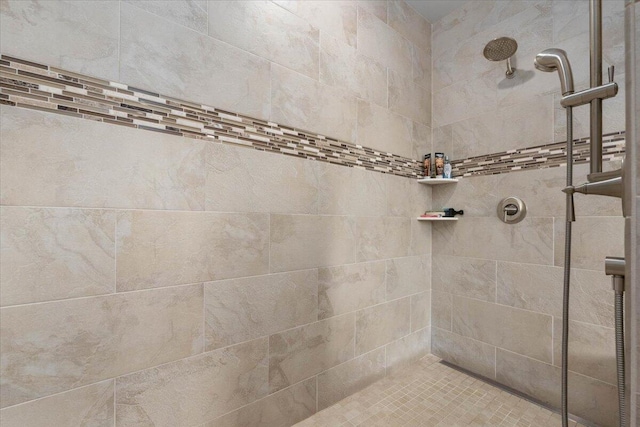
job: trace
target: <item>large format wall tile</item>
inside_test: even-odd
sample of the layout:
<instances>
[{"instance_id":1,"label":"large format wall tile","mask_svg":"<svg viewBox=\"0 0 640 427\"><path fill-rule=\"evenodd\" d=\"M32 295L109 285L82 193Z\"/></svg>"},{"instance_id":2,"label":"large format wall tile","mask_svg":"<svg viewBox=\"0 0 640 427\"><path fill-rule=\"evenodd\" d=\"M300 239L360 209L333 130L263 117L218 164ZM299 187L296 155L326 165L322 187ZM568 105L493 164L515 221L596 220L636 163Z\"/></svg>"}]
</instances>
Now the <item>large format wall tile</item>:
<instances>
[{"instance_id":1,"label":"large format wall tile","mask_svg":"<svg viewBox=\"0 0 640 427\"><path fill-rule=\"evenodd\" d=\"M389 93L388 100L390 110L408 117L417 122L431 127L431 112L430 93L413 82L412 78L390 71L388 77L389 85L388 89Z\"/></svg>"},{"instance_id":2,"label":"large format wall tile","mask_svg":"<svg viewBox=\"0 0 640 427\"><path fill-rule=\"evenodd\" d=\"M387 67L409 77L412 71L411 52L411 43L395 31L374 15L360 7L358 14L358 19L357 44L359 51L366 55L375 59Z\"/></svg>"},{"instance_id":3,"label":"large format wall tile","mask_svg":"<svg viewBox=\"0 0 640 427\"><path fill-rule=\"evenodd\" d=\"M387 71L385 67L373 59L359 53L357 49L334 38L323 34L320 44L320 82L331 86L343 88L350 91L356 96L374 103L383 107L387 107ZM323 2L323 4L329 5L333 3ZM364 140L359 143L365 145Z\"/></svg>"},{"instance_id":4,"label":"large format wall tile","mask_svg":"<svg viewBox=\"0 0 640 427\"><path fill-rule=\"evenodd\" d=\"M318 375L318 410L322 410L334 404L348 396L366 387L376 381L383 378L385 374L385 348L379 348L328 370Z\"/></svg>"},{"instance_id":5,"label":"large format wall tile","mask_svg":"<svg viewBox=\"0 0 640 427\"><path fill-rule=\"evenodd\" d=\"M182 425L200 425L267 395L267 362L268 344L267 339L261 339L218 350L121 377L116 380L116 424L121 426L138 425L147 425L172 427Z\"/></svg>"},{"instance_id":6,"label":"large format wall tile","mask_svg":"<svg viewBox=\"0 0 640 427\"><path fill-rule=\"evenodd\" d=\"M4 306L110 293L115 291L115 212L100 210L58 209L4 207L0 209L1 240L0 277L0 305Z\"/></svg>"},{"instance_id":7,"label":"large format wall tile","mask_svg":"<svg viewBox=\"0 0 640 427\"><path fill-rule=\"evenodd\" d=\"M0 18L0 26L2 30L0 49L3 54L39 61L58 67L107 79L116 80L118 75L119 4L112 1L31 1L3 0Z\"/></svg>"},{"instance_id":8,"label":"large format wall tile","mask_svg":"<svg viewBox=\"0 0 640 427\"><path fill-rule=\"evenodd\" d=\"M290 387L270 395L206 424L201 427L245 427L290 426L309 417L316 412L316 376L305 381L300 382Z\"/></svg>"},{"instance_id":9,"label":"large format wall tile","mask_svg":"<svg viewBox=\"0 0 640 427\"><path fill-rule=\"evenodd\" d=\"M270 110L269 87L269 62L252 54L153 15L126 3L121 3L121 16L120 79L128 84L158 93L207 104L219 108L250 115L263 119L268 119Z\"/></svg>"},{"instance_id":10,"label":"large format wall tile","mask_svg":"<svg viewBox=\"0 0 640 427\"><path fill-rule=\"evenodd\" d=\"M496 261L434 254L432 261L432 288L435 290L478 299L494 302L496 294Z\"/></svg>"},{"instance_id":11,"label":"large format wall tile","mask_svg":"<svg viewBox=\"0 0 640 427\"><path fill-rule=\"evenodd\" d=\"M358 103L358 120L357 125L358 143L367 146L384 151L395 153L408 157L411 157L413 149L412 134L412 123L410 119L385 108L375 105L371 103L359 100Z\"/></svg>"},{"instance_id":12,"label":"large format wall tile","mask_svg":"<svg viewBox=\"0 0 640 427\"><path fill-rule=\"evenodd\" d=\"M356 354L360 355L409 334L410 330L410 297L401 299L364 309L356 313L356 327L355 346Z\"/></svg>"},{"instance_id":13,"label":"large format wall tile","mask_svg":"<svg viewBox=\"0 0 640 427\"><path fill-rule=\"evenodd\" d=\"M496 360L497 381L542 401L555 407L560 407L560 385L561 375L560 368L513 353L498 348ZM601 425L617 425L617 394L615 386L569 371L569 391L568 395L570 412Z\"/></svg>"},{"instance_id":14,"label":"large format wall tile","mask_svg":"<svg viewBox=\"0 0 640 427\"><path fill-rule=\"evenodd\" d=\"M387 197L385 186L388 176L381 174L372 174L363 170L318 162L315 166L318 171L319 190L318 199L319 214L325 215L385 216L387 210Z\"/></svg>"},{"instance_id":15,"label":"large format wall tile","mask_svg":"<svg viewBox=\"0 0 640 427\"><path fill-rule=\"evenodd\" d=\"M0 312L1 319L2 383L2 406L9 406L95 382L193 355L203 350L203 291L201 285L164 289L3 308Z\"/></svg>"},{"instance_id":16,"label":"large format wall tile","mask_svg":"<svg viewBox=\"0 0 640 427\"><path fill-rule=\"evenodd\" d=\"M275 215L271 216L270 229L270 259L272 272L278 272L351 263L355 261L355 224L352 218L337 216L281 215Z\"/></svg>"},{"instance_id":17,"label":"large format wall tile","mask_svg":"<svg viewBox=\"0 0 640 427\"><path fill-rule=\"evenodd\" d=\"M208 19L207 8L207 0L180 0L176 1L140 0L124 0L125 2L184 26L204 34L208 32L207 23Z\"/></svg>"},{"instance_id":18,"label":"large format wall tile","mask_svg":"<svg viewBox=\"0 0 640 427\"><path fill-rule=\"evenodd\" d=\"M452 314L453 294L446 292L441 292L434 289L431 291L432 307L431 309L432 313L432 326L450 331L452 330Z\"/></svg>"},{"instance_id":19,"label":"large format wall tile","mask_svg":"<svg viewBox=\"0 0 640 427\"><path fill-rule=\"evenodd\" d=\"M572 267L603 271L604 267L604 261L607 256L624 256L624 219L620 217L582 217L572 224L572 246L571 263ZM555 266L564 266L564 237L565 233L564 224L555 227Z\"/></svg>"},{"instance_id":20,"label":"large format wall tile","mask_svg":"<svg viewBox=\"0 0 640 427\"><path fill-rule=\"evenodd\" d=\"M328 34L344 43L355 46L356 42L357 16L356 3L349 0L336 0L329 2L314 0L274 0L275 3L299 16L309 23L313 26L321 30L323 39Z\"/></svg>"},{"instance_id":21,"label":"large format wall tile","mask_svg":"<svg viewBox=\"0 0 640 427\"><path fill-rule=\"evenodd\" d=\"M223 214L204 212L125 211L119 214L118 219L116 259L117 263L117 291L177 285L268 273L269 259L268 214Z\"/></svg>"},{"instance_id":22,"label":"large format wall tile","mask_svg":"<svg viewBox=\"0 0 640 427\"><path fill-rule=\"evenodd\" d=\"M314 78L318 78L319 31L304 20L273 3L269 1L209 1L209 36L216 38L244 50Z\"/></svg>"},{"instance_id":23,"label":"large format wall tile","mask_svg":"<svg viewBox=\"0 0 640 427\"><path fill-rule=\"evenodd\" d=\"M563 267L559 267L514 263L508 263L498 262L498 280L497 303L547 314L562 318ZM613 327L614 319L613 299L610 284L610 279L602 272L587 270L571 269L570 318L574 320L591 323L603 326Z\"/></svg>"},{"instance_id":24,"label":"large format wall tile","mask_svg":"<svg viewBox=\"0 0 640 427\"><path fill-rule=\"evenodd\" d=\"M3 205L97 207L202 210L204 206L204 142L147 132L35 111L3 106L0 109L1 123L0 190Z\"/></svg>"},{"instance_id":25,"label":"large format wall tile","mask_svg":"<svg viewBox=\"0 0 640 427\"><path fill-rule=\"evenodd\" d=\"M374 217L359 217L357 220L357 232L356 237L357 243L357 261L363 261L384 259L407 256L409 247L411 240L411 221L409 218L387 217L376 218Z\"/></svg>"},{"instance_id":26,"label":"large format wall tile","mask_svg":"<svg viewBox=\"0 0 640 427\"><path fill-rule=\"evenodd\" d=\"M318 192L318 181L315 164L303 159L299 159L223 144L208 144L206 148L206 193L205 209L211 211L234 212L276 212L317 214Z\"/></svg>"},{"instance_id":27,"label":"large format wall tile","mask_svg":"<svg viewBox=\"0 0 640 427\"><path fill-rule=\"evenodd\" d=\"M206 351L248 340L317 321L318 281L316 269L302 271L206 283L205 288L205 335Z\"/></svg>"},{"instance_id":28,"label":"large format wall tile","mask_svg":"<svg viewBox=\"0 0 640 427\"><path fill-rule=\"evenodd\" d=\"M419 184L416 180L406 179L396 179L400 177L389 175L385 175L387 198L387 216L396 217L416 217L422 214L431 207L430 204L432 193L432 189L427 185Z\"/></svg>"},{"instance_id":29,"label":"large format wall tile","mask_svg":"<svg viewBox=\"0 0 640 427\"><path fill-rule=\"evenodd\" d=\"M387 301L418 293L428 290L431 286L431 262L430 257L408 257L404 258L398 258L387 261L386 276Z\"/></svg>"},{"instance_id":30,"label":"large format wall tile","mask_svg":"<svg viewBox=\"0 0 640 427\"><path fill-rule=\"evenodd\" d=\"M386 350L387 366L390 373L416 362L431 351L431 331L428 327L412 333L388 344L385 348Z\"/></svg>"},{"instance_id":31,"label":"large format wall tile","mask_svg":"<svg viewBox=\"0 0 640 427\"><path fill-rule=\"evenodd\" d=\"M615 338L615 329L569 320L569 366L571 370L612 384L617 384L616 369ZM555 366L561 366L562 322L562 318L554 318L554 362Z\"/></svg>"},{"instance_id":32,"label":"large format wall tile","mask_svg":"<svg viewBox=\"0 0 640 427\"><path fill-rule=\"evenodd\" d=\"M553 228L554 223L553 218L535 218L527 217L521 223L509 225L503 223L497 218L473 218L469 217L455 223L443 223L434 228L433 237L433 243L438 249L441 254L475 258L520 262L524 260L529 263L544 264L552 265L553 261ZM469 236L473 236L474 241L478 244L469 244Z\"/></svg>"},{"instance_id":33,"label":"large format wall tile","mask_svg":"<svg viewBox=\"0 0 640 427\"><path fill-rule=\"evenodd\" d=\"M323 268L318 269L318 315L320 319L335 316L385 302L385 272L386 266L384 261L362 263Z\"/></svg>"},{"instance_id":34,"label":"large format wall tile","mask_svg":"<svg viewBox=\"0 0 640 427\"><path fill-rule=\"evenodd\" d=\"M353 143L356 138L356 123L357 105L355 97L346 93L342 89L325 85L311 78L272 63L271 68L271 120L284 125L294 126Z\"/></svg>"},{"instance_id":35,"label":"large format wall tile","mask_svg":"<svg viewBox=\"0 0 640 427\"><path fill-rule=\"evenodd\" d=\"M552 359L552 320L551 316L467 298L453 296L453 332L468 337L550 363Z\"/></svg>"},{"instance_id":36,"label":"large format wall tile","mask_svg":"<svg viewBox=\"0 0 640 427\"><path fill-rule=\"evenodd\" d=\"M431 292L427 291L419 294L411 295L411 333L421 329L430 326L431 316Z\"/></svg>"},{"instance_id":37,"label":"large format wall tile","mask_svg":"<svg viewBox=\"0 0 640 427\"><path fill-rule=\"evenodd\" d=\"M408 4L403 1L390 1L388 5L388 22L389 26L397 31L403 36L424 51L428 52L431 48L431 24L422 16L414 11Z\"/></svg>"},{"instance_id":38,"label":"large format wall tile","mask_svg":"<svg viewBox=\"0 0 640 427\"><path fill-rule=\"evenodd\" d=\"M475 373L491 379L495 379L495 347L479 341L466 337L438 328L432 328L432 350L433 354L455 365L469 370Z\"/></svg>"},{"instance_id":39,"label":"large format wall tile","mask_svg":"<svg viewBox=\"0 0 640 427\"><path fill-rule=\"evenodd\" d=\"M277 391L297 382L310 377L353 358L354 354L354 344L355 314L349 314L331 318L273 335L269 339L269 386L270 392Z\"/></svg>"},{"instance_id":40,"label":"large format wall tile","mask_svg":"<svg viewBox=\"0 0 640 427\"><path fill-rule=\"evenodd\" d=\"M112 426L114 422L114 385L113 380L108 380L23 404L14 406L0 410L0 423L4 427L16 427L85 426Z\"/></svg>"}]
</instances>

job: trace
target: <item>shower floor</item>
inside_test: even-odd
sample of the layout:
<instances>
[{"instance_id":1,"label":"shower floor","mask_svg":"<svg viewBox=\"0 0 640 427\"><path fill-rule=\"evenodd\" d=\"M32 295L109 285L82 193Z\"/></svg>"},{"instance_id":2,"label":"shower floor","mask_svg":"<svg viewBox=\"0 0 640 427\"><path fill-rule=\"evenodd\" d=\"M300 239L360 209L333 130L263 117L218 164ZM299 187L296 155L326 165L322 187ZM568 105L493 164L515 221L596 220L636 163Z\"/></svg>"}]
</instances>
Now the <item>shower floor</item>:
<instances>
[{"instance_id":1,"label":"shower floor","mask_svg":"<svg viewBox=\"0 0 640 427\"><path fill-rule=\"evenodd\" d=\"M542 407L478 379L439 363L440 359L432 355L428 355L416 363L377 382L297 424L296 427L377 426L383 427L438 426L454 427L461 426L519 426L546 427L561 426L560 416ZM569 425L573 427L585 427L573 420Z\"/></svg>"}]
</instances>

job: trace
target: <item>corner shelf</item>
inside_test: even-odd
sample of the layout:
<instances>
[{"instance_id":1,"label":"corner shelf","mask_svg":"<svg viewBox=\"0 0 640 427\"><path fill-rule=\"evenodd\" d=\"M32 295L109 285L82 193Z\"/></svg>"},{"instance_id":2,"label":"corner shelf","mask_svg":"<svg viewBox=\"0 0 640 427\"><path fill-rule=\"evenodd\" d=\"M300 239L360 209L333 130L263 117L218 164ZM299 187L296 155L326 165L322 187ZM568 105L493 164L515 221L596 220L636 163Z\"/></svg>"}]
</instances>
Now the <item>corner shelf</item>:
<instances>
[{"instance_id":1,"label":"corner shelf","mask_svg":"<svg viewBox=\"0 0 640 427\"><path fill-rule=\"evenodd\" d=\"M417 180L419 184L434 185L449 184L456 183L460 180L456 178L423 178Z\"/></svg>"},{"instance_id":2,"label":"corner shelf","mask_svg":"<svg viewBox=\"0 0 640 427\"><path fill-rule=\"evenodd\" d=\"M458 218L456 217L418 217L417 220L420 221L458 221Z\"/></svg>"}]
</instances>

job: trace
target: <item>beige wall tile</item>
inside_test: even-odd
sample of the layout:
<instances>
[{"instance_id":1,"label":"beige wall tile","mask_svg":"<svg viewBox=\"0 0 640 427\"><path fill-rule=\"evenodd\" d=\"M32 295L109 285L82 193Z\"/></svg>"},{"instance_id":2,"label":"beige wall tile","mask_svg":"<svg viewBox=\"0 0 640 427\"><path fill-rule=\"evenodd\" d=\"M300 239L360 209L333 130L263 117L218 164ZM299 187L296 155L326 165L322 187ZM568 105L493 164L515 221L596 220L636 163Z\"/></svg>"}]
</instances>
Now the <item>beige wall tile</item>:
<instances>
[{"instance_id":1,"label":"beige wall tile","mask_svg":"<svg viewBox=\"0 0 640 427\"><path fill-rule=\"evenodd\" d=\"M497 381L556 407L560 407L560 368L503 350L497 349ZM617 425L617 392L614 386L582 375L569 372L569 406L572 413L578 416L603 425Z\"/></svg>"},{"instance_id":2,"label":"beige wall tile","mask_svg":"<svg viewBox=\"0 0 640 427\"><path fill-rule=\"evenodd\" d=\"M320 82L328 85L342 88L352 92L354 96L367 100L381 106L386 107L387 103L387 69L373 59L358 53L357 49L330 36L322 34L320 48ZM334 4L325 1L324 4Z\"/></svg>"},{"instance_id":3,"label":"beige wall tile","mask_svg":"<svg viewBox=\"0 0 640 427\"><path fill-rule=\"evenodd\" d=\"M410 244L409 255L423 255L432 253L432 226L428 223L415 220L412 218L410 226L411 230L411 240Z\"/></svg>"},{"instance_id":4,"label":"beige wall tile","mask_svg":"<svg viewBox=\"0 0 640 427\"><path fill-rule=\"evenodd\" d=\"M413 219L422 214L431 206L432 188L427 185L420 184L414 179L408 179L404 177L389 175L384 175L386 183L387 201L387 216L395 216L410 217Z\"/></svg>"},{"instance_id":5,"label":"beige wall tile","mask_svg":"<svg viewBox=\"0 0 640 427\"><path fill-rule=\"evenodd\" d=\"M1 207L0 212L1 237L0 242L2 253L0 260L0 301L3 306L110 293L115 292L115 212L98 210L54 209Z\"/></svg>"},{"instance_id":6,"label":"beige wall tile","mask_svg":"<svg viewBox=\"0 0 640 427\"><path fill-rule=\"evenodd\" d=\"M202 210L204 205L204 142L147 132L35 111L4 106L0 109L1 125L0 189L3 205L99 207ZM31 172L25 175L25 169Z\"/></svg>"},{"instance_id":7,"label":"beige wall tile","mask_svg":"<svg viewBox=\"0 0 640 427\"><path fill-rule=\"evenodd\" d=\"M430 352L431 344L430 328L425 328L406 336L398 340L386 345L387 365L388 372L392 373L411 364L416 362L421 358Z\"/></svg>"},{"instance_id":8,"label":"beige wall tile","mask_svg":"<svg viewBox=\"0 0 640 427\"><path fill-rule=\"evenodd\" d=\"M434 254L432 261L432 288L436 290L487 301L494 302L496 297L496 262L491 260L487 260L457 257L444 255Z\"/></svg>"},{"instance_id":9,"label":"beige wall tile","mask_svg":"<svg viewBox=\"0 0 640 427\"><path fill-rule=\"evenodd\" d=\"M399 34L374 15L360 7L358 14L357 44L359 51L365 55L375 59L387 67L403 74L407 76L411 76L412 65L411 60L411 43L405 39Z\"/></svg>"},{"instance_id":10,"label":"beige wall tile","mask_svg":"<svg viewBox=\"0 0 640 427\"><path fill-rule=\"evenodd\" d=\"M269 87L269 62L252 54L163 19L123 2L121 9L120 80L128 84L163 94L206 104L216 107L265 119L269 118L270 110Z\"/></svg>"},{"instance_id":11,"label":"beige wall tile","mask_svg":"<svg viewBox=\"0 0 640 427\"><path fill-rule=\"evenodd\" d=\"M315 322L318 317L318 273L315 269L295 272L205 283L205 343L207 351L246 341L305 324Z\"/></svg>"},{"instance_id":12,"label":"beige wall tile","mask_svg":"<svg viewBox=\"0 0 640 427\"><path fill-rule=\"evenodd\" d=\"M318 375L318 410L322 410L336 403L350 395L362 389L383 378L385 374L385 348L379 348L328 370Z\"/></svg>"},{"instance_id":13,"label":"beige wall tile","mask_svg":"<svg viewBox=\"0 0 640 427\"><path fill-rule=\"evenodd\" d=\"M116 425L151 425L158 426L199 425L267 395L267 362L268 344L267 339L261 339L210 352L118 378L116 382Z\"/></svg>"},{"instance_id":14,"label":"beige wall tile","mask_svg":"<svg viewBox=\"0 0 640 427\"><path fill-rule=\"evenodd\" d=\"M415 11L404 1L392 1L388 3L388 22L389 26L397 31L403 36L424 51L430 51L431 47L431 24L425 18Z\"/></svg>"},{"instance_id":15,"label":"beige wall tile","mask_svg":"<svg viewBox=\"0 0 640 427\"><path fill-rule=\"evenodd\" d=\"M572 254L571 263L572 267L603 271L604 267L604 261L607 256L624 256L624 219L619 217L583 217L572 224ZM555 227L555 266L564 266L564 240L565 230L564 221L558 221Z\"/></svg>"},{"instance_id":16,"label":"beige wall tile","mask_svg":"<svg viewBox=\"0 0 640 427\"><path fill-rule=\"evenodd\" d=\"M223 144L208 144L206 148L206 210L229 212L277 212L314 214L318 209L318 180L315 165L307 160Z\"/></svg>"},{"instance_id":17,"label":"beige wall tile","mask_svg":"<svg viewBox=\"0 0 640 427\"><path fill-rule=\"evenodd\" d=\"M497 98L495 82L492 74L489 72L475 77L471 80L457 81L453 84L444 88L437 90L441 86L434 82L433 105L434 106L432 119L434 127L442 126L477 116L489 110L495 110L497 107Z\"/></svg>"},{"instance_id":18,"label":"beige wall tile","mask_svg":"<svg viewBox=\"0 0 640 427\"><path fill-rule=\"evenodd\" d=\"M0 49L3 54L34 61L97 77L116 80L118 76L119 8L117 3L110 1L59 1L55 2L45 1L3 1L0 21L1 33Z\"/></svg>"},{"instance_id":19,"label":"beige wall tile","mask_svg":"<svg viewBox=\"0 0 640 427\"><path fill-rule=\"evenodd\" d=\"M531 265L527 264L498 262L498 280L497 303L548 314L557 317L562 317L563 268L559 267ZM587 270L571 269L570 319L609 327L613 327L614 318L613 311L613 299L610 286L610 279L601 272Z\"/></svg>"},{"instance_id":20,"label":"beige wall tile","mask_svg":"<svg viewBox=\"0 0 640 427\"><path fill-rule=\"evenodd\" d=\"M75 426L109 426L114 424L114 385L113 380L109 380L23 404L14 406L0 410L0 421L3 427L24 427Z\"/></svg>"},{"instance_id":21,"label":"beige wall tile","mask_svg":"<svg viewBox=\"0 0 640 427\"><path fill-rule=\"evenodd\" d=\"M232 214L196 212L126 211L119 213L118 220L116 257L117 261L117 287L119 291L184 284L269 273L269 261L268 214Z\"/></svg>"},{"instance_id":22,"label":"beige wall tile","mask_svg":"<svg viewBox=\"0 0 640 427\"><path fill-rule=\"evenodd\" d=\"M452 136L452 125L445 125L447 126L434 127L433 132L433 152L443 152L451 158L449 159L459 159L460 157L453 151ZM445 190L454 190L449 188L443 188L439 190L439 193ZM458 188L458 185L454 186Z\"/></svg>"},{"instance_id":23,"label":"beige wall tile","mask_svg":"<svg viewBox=\"0 0 640 427\"><path fill-rule=\"evenodd\" d=\"M339 0L330 2L310 0L274 0L275 3L301 17L315 27L320 29L322 36L329 35L341 41L350 45L355 46L356 42L357 16L356 3L350 0L344 1Z\"/></svg>"},{"instance_id":24,"label":"beige wall tile","mask_svg":"<svg viewBox=\"0 0 640 427\"><path fill-rule=\"evenodd\" d=\"M432 328L432 350L433 354L450 363L491 379L495 379L495 347L494 347L483 342L459 335L440 328Z\"/></svg>"},{"instance_id":25,"label":"beige wall tile","mask_svg":"<svg viewBox=\"0 0 640 427\"><path fill-rule=\"evenodd\" d=\"M572 371L607 382L613 385L617 384L616 370L615 329L570 320L569 327L569 366ZM555 366L561 366L562 324L562 318L554 317L554 362Z\"/></svg>"},{"instance_id":26,"label":"beige wall tile","mask_svg":"<svg viewBox=\"0 0 640 427\"><path fill-rule=\"evenodd\" d=\"M468 298L453 296L452 331L458 334L535 358L539 360L551 363L552 357L552 320L551 316L513 308Z\"/></svg>"},{"instance_id":27,"label":"beige wall tile","mask_svg":"<svg viewBox=\"0 0 640 427\"><path fill-rule=\"evenodd\" d=\"M389 83L389 92L388 101L389 109L397 113L408 117L417 122L431 127L431 96L430 92L415 84L412 79L396 72L390 71L388 79Z\"/></svg>"},{"instance_id":28,"label":"beige wall tile","mask_svg":"<svg viewBox=\"0 0 640 427\"><path fill-rule=\"evenodd\" d=\"M431 292L429 291L410 296L411 297L411 333L424 328L430 326L431 312Z\"/></svg>"},{"instance_id":29,"label":"beige wall tile","mask_svg":"<svg viewBox=\"0 0 640 427\"><path fill-rule=\"evenodd\" d=\"M269 1L209 1L209 36L228 43L234 46L262 57L306 75L317 79L318 73L319 31L303 19Z\"/></svg>"},{"instance_id":30,"label":"beige wall tile","mask_svg":"<svg viewBox=\"0 0 640 427\"><path fill-rule=\"evenodd\" d=\"M452 311L453 297L451 293L437 291L434 289L431 291L432 305L431 309L432 313L432 326L450 331L452 330Z\"/></svg>"},{"instance_id":31,"label":"beige wall tile","mask_svg":"<svg viewBox=\"0 0 640 427\"><path fill-rule=\"evenodd\" d=\"M382 21L386 23L387 21L387 0L357 0L357 7L363 10L372 14Z\"/></svg>"},{"instance_id":32,"label":"beige wall tile","mask_svg":"<svg viewBox=\"0 0 640 427\"><path fill-rule=\"evenodd\" d=\"M407 218L387 217L380 218L370 217L359 217L357 220L357 262L407 256L411 237L411 220Z\"/></svg>"},{"instance_id":33,"label":"beige wall tile","mask_svg":"<svg viewBox=\"0 0 640 427\"><path fill-rule=\"evenodd\" d=\"M315 80L272 63L271 70L271 120L284 125L293 126L350 142L354 142L356 137L356 115L357 106L355 97L345 93L342 89L325 85Z\"/></svg>"},{"instance_id":34,"label":"beige wall tile","mask_svg":"<svg viewBox=\"0 0 640 427\"><path fill-rule=\"evenodd\" d=\"M430 52L425 52L414 45L412 47L412 75L414 83L429 92L429 98L430 98L432 87L432 57Z\"/></svg>"},{"instance_id":35,"label":"beige wall tile","mask_svg":"<svg viewBox=\"0 0 640 427\"><path fill-rule=\"evenodd\" d=\"M270 336L269 341L269 386L270 392L280 390L299 381L312 376L353 358L354 354L354 344L355 314L352 313L327 319Z\"/></svg>"},{"instance_id":36,"label":"beige wall tile","mask_svg":"<svg viewBox=\"0 0 640 427\"><path fill-rule=\"evenodd\" d=\"M413 122L412 136L413 146L413 152L412 159L416 159L421 161L424 159L424 155L432 152L432 132L431 128L416 122Z\"/></svg>"},{"instance_id":37,"label":"beige wall tile","mask_svg":"<svg viewBox=\"0 0 640 427\"><path fill-rule=\"evenodd\" d=\"M387 209L386 176L379 173L325 163L318 162L316 166L318 173L319 188L318 199L319 213L326 215L352 215L385 216Z\"/></svg>"},{"instance_id":38,"label":"beige wall tile","mask_svg":"<svg viewBox=\"0 0 640 427\"><path fill-rule=\"evenodd\" d=\"M320 319L338 315L361 309L373 305L379 304L385 301L385 272L386 266L384 261L354 264L323 268L318 269L318 315Z\"/></svg>"},{"instance_id":39,"label":"beige wall tile","mask_svg":"<svg viewBox=\"0 0 640 427\"><path fill-rule=\"evenodd\" d=\"M410 297L397 300L375 306L356 312L355 350L357 355L360 355L398 339L406 335L410 332Z\"/></svg>"},{"instance_id":40,"label":"beige wall tile","mask_svg":"<svg viewBox=\"0 0 640 427\"><path fill-rule=\"evenodd\" d=\"M208 30L207 25L208 17L206 0L201 2L190 0L167 1L147 0L125 0L125 2L184 26L207 35Z\"/></svg>"},{"instance_id":41,"label":"beige wall tile","mask_svg":"<svg viewBox=\"0 0 640 427\"><path fill-rule=\"evenodd\" d=\"M528 217L518 224L508 225L503 223L497 218L478 218L466 217L455 223L442 223L433 229L433 245L438 248L440 254L487 259L493 259L519 262L526 259L528 263L544 264L552 264L553 252L553 218L540 218ZM475 241L482 244L468 245L468 238L472 234Z\"/></svg>"},{"instance_id":42,"label":"beige wall tile","mask_svg":"<svg viewBox=\"0 0 640 427\"><path fill-rule=\"evenodd\" d=\"M412 156L413 148L412 131L413 133L412 123L410 119L387 109L364 101L358 101L358 143L365 146L371 147L382 151L394 153L403 156L408 157Z\"/></svg>"},{"instance_id":43,"label":"beige wall tile","mask_svg":"<svg viewBox=\"0 0 640 427\"><path fill-rule=\"evenodd\" d=\"M273 214L270 220L270 260L272 272L278 272L351 263L355 261L355 223L352 218L341 216L278 215Z\"/></svg>"},{"instance_id":44,"label":"beige wall tile","mask_svg":"<svg viewBox=\"0 0 640 427\"><path fill-rule=\"evenodd\" d=\"M274 426L278 425L285 426L293 425L307 418L316 412L316 376L307 380L294 385L281 391L277 392L208 423L201 427L236 427L241 426L245 427Z\"/></svg>"},{"instance_id":45,"label":"beige wall tile","mask_svg":"<svg viewBox=\"0 0 640 427\"><path fill-rule=\"evenodd\" d=\"M4 308L0 311L1 321L3 362L1 370L4 384L1 393L3 406L9 406L142 369L199 353L203 346L202 316L203 292L201 285L165 289Z\"/></svg>"},{"instance_id":46,"label":"beige wall tile","mask_svg":"<svg viewBox=\"0 0 640 427\"><path fill-rule=\"evenodd\" d=\"M423 257L411 257L391 259L387 261L386 276L386 291L387 300L391 300L425 291L431 289L431 261L430 257L421 256Z\"/></svg>"}]
</instances>

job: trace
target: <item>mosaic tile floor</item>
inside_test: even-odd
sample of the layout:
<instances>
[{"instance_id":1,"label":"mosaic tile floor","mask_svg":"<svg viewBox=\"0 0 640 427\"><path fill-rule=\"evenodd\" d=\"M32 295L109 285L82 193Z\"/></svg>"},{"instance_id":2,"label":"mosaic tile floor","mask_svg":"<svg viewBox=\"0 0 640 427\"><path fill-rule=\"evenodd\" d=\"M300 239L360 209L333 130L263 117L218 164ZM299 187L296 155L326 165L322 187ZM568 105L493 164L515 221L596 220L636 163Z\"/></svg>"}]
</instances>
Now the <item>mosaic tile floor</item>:
<instances>
[{"instance_id":1,"label":"mosaic tile floor","mask_svg":"<svg viewBox=\"0 0 640 427\"><path fill-rule=\"evenodd\" d=\"M560 416L533 403L527 401L489 384L439 363L439 358L429 355L417 363L382 380L297 424L296 427L377 426L391 427L400 426L406 427L421 426L455 427L462 426L489 426L548 427L561 426ZM571 427L584 427L581 423L569 422Z\"/></svg>"}]
</instances>

